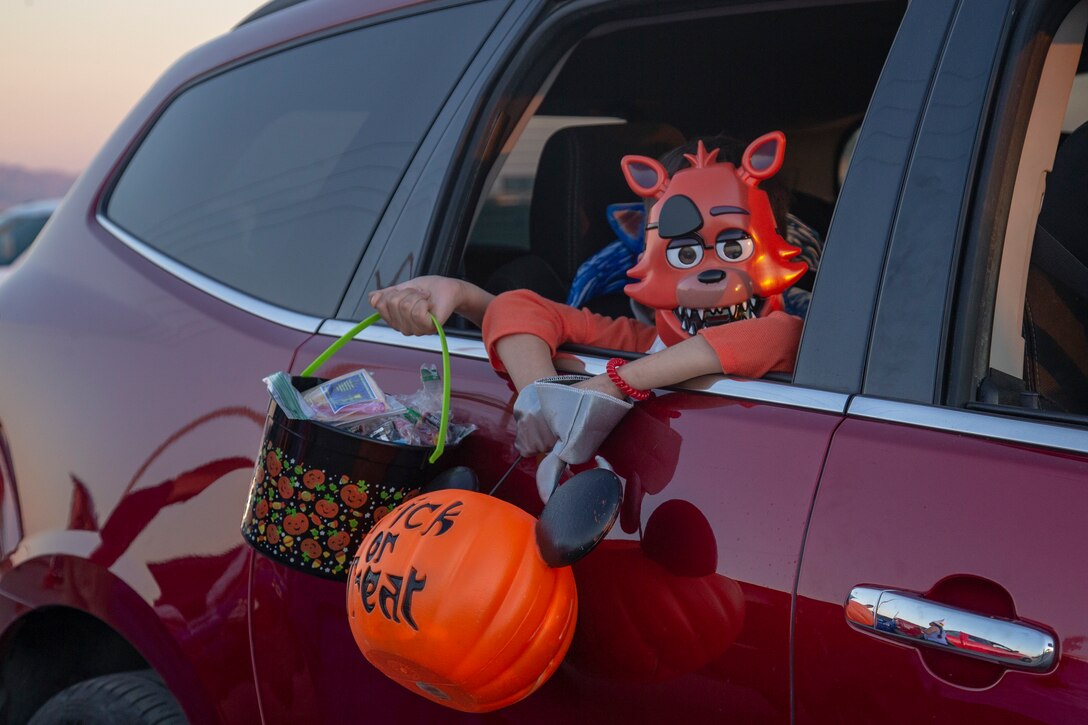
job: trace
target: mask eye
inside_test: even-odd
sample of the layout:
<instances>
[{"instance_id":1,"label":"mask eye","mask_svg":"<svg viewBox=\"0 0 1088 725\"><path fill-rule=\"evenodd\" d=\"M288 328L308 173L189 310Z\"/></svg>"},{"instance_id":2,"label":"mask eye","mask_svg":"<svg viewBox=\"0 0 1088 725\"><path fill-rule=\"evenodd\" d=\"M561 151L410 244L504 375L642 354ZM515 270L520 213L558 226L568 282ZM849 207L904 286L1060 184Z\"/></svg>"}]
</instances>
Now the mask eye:
<instances>
[{"instance_id":1,"label":"mask eye","mask_svg":"<svg viewBox=\"0 0 1088 725\"><path fill-rule=\"evenodd\" d=\"M674 240L671 244L675 245L667 249L666 254L666 258L670 265L676 268L683 269L694 267L702 261L703 257L703 246L698 240ZM677 241L689 242L691 243L677 244Z\"/></svg>"},{"instance_id":2,"label":"mask eye","mask_svg":"<svg viewBox=\"0 0 1088 725\"><path fill-rule=\"evenodd\" d=\"M739 262L747 259L754 253L754 242L749 235L741 230L727 230L718 236L715 246L716 253L721 260L728 262Z\"/></svg>"}]
</instances>

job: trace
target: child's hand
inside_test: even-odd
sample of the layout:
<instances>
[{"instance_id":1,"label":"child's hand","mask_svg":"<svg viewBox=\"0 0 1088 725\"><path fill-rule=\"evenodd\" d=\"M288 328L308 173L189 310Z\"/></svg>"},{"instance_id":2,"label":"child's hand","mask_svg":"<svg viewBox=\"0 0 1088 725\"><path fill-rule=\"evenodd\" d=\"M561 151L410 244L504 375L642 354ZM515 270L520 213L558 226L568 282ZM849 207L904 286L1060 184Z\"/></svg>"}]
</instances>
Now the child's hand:
<instances>
[{"instance_id":1,"label":"child's hand","mask_svg":"<svg viewBox=\"0 0 1088 725\"><path fill-rule=\"evenodd\" d=\"M513 413L517 426L515 446L520 455L527 457L550 451L557 441L557 437L543 416L535 385L527 385L520 392L515 402Z\"/></svg>"},{"instance_id":2,"label":"child's hand","mask_svg":"<svg viewBox=\"0 0 1088 725\"><path fill-rule=\"evenodd\" d=\"M370 293L369 302L390 326L406 335L419 335L431 334L436 331L429 315L434 315L440 324L444 324L461 303L462 282L456 279L434 275L413 278L406 282Z\"/></svg>"},{"instance_id":3,"label":"child's hand","mask_svg":"<svg viewBox=\"0 0 1088 725\"><path fill-rule=\"evenodd\" d=\"M632 407L632 403L607 395L602 395L594 388L583 385L591 381L579 381L574 385L567 375L536 381L523 389L515 406L516 417L519 405L525 406L526 399L531 395L539 409L538 420L531 420L526 415L518 420L519 442L523 442L530 421L538 426L556 441L551 450L538 465L536 479L539 492L543 501L547 502L567 464L579 464L590 460L604 440Z\"/></svg>"}]
</instances>

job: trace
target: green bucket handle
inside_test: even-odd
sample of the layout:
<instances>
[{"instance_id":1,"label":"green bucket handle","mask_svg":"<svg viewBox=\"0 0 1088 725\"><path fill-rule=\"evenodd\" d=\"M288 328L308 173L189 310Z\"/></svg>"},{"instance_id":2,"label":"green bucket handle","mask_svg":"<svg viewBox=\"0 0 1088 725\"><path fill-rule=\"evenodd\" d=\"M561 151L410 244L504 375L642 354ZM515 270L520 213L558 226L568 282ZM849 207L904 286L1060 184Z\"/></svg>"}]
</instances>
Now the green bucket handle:
<instances>
[{"instance_id":1,"label":"green bucket handle","mask_svg":"<svg viewBox=\"0 0 1088 725\"><path fill-rule=\"evenodd\" d=\"M434 450L428 460L433 463L443 454L449 421L451 392L450 387L450 360L447 342L443 328L434 316L430 315L439 336L442 355L442 407L439 430ZM326 349L308 366L301 373L301 377L310 377L333 355L360 332L381 319L380 313L375 313L354 326Z\"/></svg>"}]
</instances>

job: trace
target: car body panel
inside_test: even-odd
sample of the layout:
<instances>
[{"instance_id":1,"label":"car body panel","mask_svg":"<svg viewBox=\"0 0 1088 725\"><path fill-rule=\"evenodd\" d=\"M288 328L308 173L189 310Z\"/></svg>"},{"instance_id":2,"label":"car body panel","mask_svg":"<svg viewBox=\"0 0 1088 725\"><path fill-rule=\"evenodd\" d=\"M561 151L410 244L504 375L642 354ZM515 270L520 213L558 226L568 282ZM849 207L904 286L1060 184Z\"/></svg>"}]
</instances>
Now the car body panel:
<instances>
[{"instance_id":1,"label":"car body panel","mask_svg":"<svg viewBox=\"0 0 1088 725\"><path fill-rule=\"evenodd\" d=\"M496 721L545 722L573 709L600 723L681 716L696 721L725 717L772 722L789 721L789 637L792 591L803 529L823 457L840 415L766 404L713 394L677 391L640 406L622 422L600 453L625 480L625 505L607 543L576 565L581 623L566 662L537 694L492 716ZM343 587L292 572L255 558L251 594L254 654L266 720L273 723L300 711L333 721L352 717L359 703L323 694L332 680L345 677L380 692L400 690L368 666L356 649L343 612ZM512 389L482 360L453 357L454 405L457 415L480 429L446 457L476 470L486 491L517 459L513 448ZM403 347L365 343L367 332L341 350L321 375L334 376L364 365L393 393L418 388L418 365L438 362L438 356ZM448 717L450 713L419 698L382 696L367 705L367 714L381 720ZM540 510L530 461L521 461L496 494L533 512ZM302 369L332 338L318 337L301 347L295 367ZM779 456L781 430L790 430L790 456ZM661 555L655 547L664 535L673 548ZM607 626L621 610L623 625Z\"/></svg>"},{"instance_id":2,"label":"car body panel","mask_svg":"<svg viewBox=\"0 0 1088 725\"><path fill-rule=\"evenodd\" d=\"M875 420L848 419L837 432L825 467L807 535L797 594L795 669L798 722L865 720L877 713L890 722L1071 722L1080 720L1088 703L1085 653L1087 592L1080 579L1084 511L1088 510L1088 454L1058 451ZM995 600L994 592L1006 592L1015 609L1015 617L1056 633L1060 659L1054 671L1036 675L896 642L849 627L844 609L851 588L865 583L918 593L991 616L1010 617Z\"/></svg>"},{"instance_id":3,"label":"car body panel","mask_svg":"<svg viewBox=\"0 0 1088 725\"><path fill-rule=\"evenodd\" d=\"M862 390L873 397L853 397L847 418L833 440L812 512L798 583L794 640L796 712L799 723L881 718L890 722L1069 722L1082 719L1086 705L1083 608L1088 592L1067 574L1079 567L1080 518L1088 505L1088 435L1079 427L943 407L952 321L964 293L956 285L969 236L966 210L970 205L1006 51L1017 17L1010 4L967 1L958 4L903 181L903 189L886 259ZM851 589L860 585L905 591L991 617L1019 620L1057 635L1058 667L1041 675L981 662L952 651L935 651L859 630L848 623ZM974 350L959 351L961 365ZM953 634L948 644L965 643Z\"/></svg>"},{"instance_id":4,"label":"car body panel","mask_svg":"<svg viewBox=\"0 0 1088 725\"><path fill-rule=\"evenodd\" d=\"M264 416L266 393L252 372L286 366L306 334L246 314L171 276L121 243L92 221L95 191L86 173L15 273L0 288L0 366L8 380L40 381L32 385L5 385L0 395L3 430L10 456L6 485L18 490L18 523L23 537L4 561L3 591L23 570L36 571L50 562L79 562L113 583L76 596L73 603L125 633L141 620L159 631L133 635L132 640L170 638L185 655L178 662L207 694L186 704L200 713L215 701L219 718L229 722L256 708L247 648L248 630L245 615L246 549L237 535L239 498L245 495ZM4 609L8 615L53 603L48 587L36 593L24 591ZM110 604L118 588L126 588L147 610L140 620ZM168 685L185 689L165 667ZM5 507L17 500L4 491Z\"/></svg>"}]
</instances>

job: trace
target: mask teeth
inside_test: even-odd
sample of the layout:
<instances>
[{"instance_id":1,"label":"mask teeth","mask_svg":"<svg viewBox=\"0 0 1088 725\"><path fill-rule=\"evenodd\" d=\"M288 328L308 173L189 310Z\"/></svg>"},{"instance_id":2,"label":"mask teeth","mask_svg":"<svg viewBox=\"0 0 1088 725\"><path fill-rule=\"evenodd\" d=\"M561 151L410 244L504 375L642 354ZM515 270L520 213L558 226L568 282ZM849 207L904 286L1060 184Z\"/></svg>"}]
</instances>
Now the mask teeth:
<instances>
[{"instance_id":1,"label":"mask teeth","mask_svg":"<svg viewBox=\"0 0 1088 725\"><path fill-rule=\"evenodd\" d=\"M704 326L704 318L708 311L704 309L695 309L678 306L674 311L682 329L687 334L693 336Z\"/></svg>"},{"instance_id":2,"label":"mask teeth","mask_svg":"<svg viewBox=\"0 0 1088 725\"><path fill-rule=\"evenodd\" d=\"M687 335L694 335L706 325L706 317L719 318L725 318L719 325L755 317L758 297L755 296L739 304L725 307L703 308L688 308L679 306L673 310L682 328Z\"/></svg>"}]
</instances>

